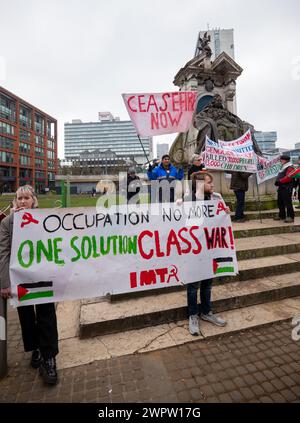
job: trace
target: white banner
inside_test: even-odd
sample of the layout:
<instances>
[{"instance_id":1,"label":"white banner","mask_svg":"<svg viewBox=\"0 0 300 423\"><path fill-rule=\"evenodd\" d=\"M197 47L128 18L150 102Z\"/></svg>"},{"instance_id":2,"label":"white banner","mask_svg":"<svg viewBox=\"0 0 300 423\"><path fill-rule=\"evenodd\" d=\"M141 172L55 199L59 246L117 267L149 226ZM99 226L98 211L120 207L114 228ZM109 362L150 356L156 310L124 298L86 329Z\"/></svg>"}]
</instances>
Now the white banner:
<instances>
[{"instance_id":1,"label":"white banner","mask_svg":"<svg viewBox=\"0 0 300 423\"><path fill-rule=\"evenodd\" d=\"M150 136L182 132L186 132L190 127L195 106L197 92L193 91L187 92L179 91L177 92L156 93L122 94L130 118L140 136Z\"/></svg>"},{"instance_id":2,"label":"white banner","mask_svg":"<svg viewBox=\"0 0 300 423\"><path fill-rule=\"evenodd\" d=\"M250 129L248 131L239 138L235 140L229 141L218 140L218 144L222 147L227 149L228 148L233 150L239 153L251 153L253 150L253 141L252 141Z\"/></svg>"},{"instance_id":3,"label":"white banner","mask_svg":"<svg viewBox=\"0 0 300 423\"><path fill-rule=\"evenodd\" d=\"M58 209L35 209L17 212L14 217L13 240L10 266L13 300L14 306L97 297L112 294L126 293L169 286L174 286L219 276L236 274L238 270L230 217L225 212L224 202L215 200L193 203L187 202L180 206L172 204L161 204L151 205L151 214L148 204L138 206L122 206L112 209L78 208Z\"/></svg>"},{"instance_id":4,"label":"white banner","mask_svg":"<svg viewBox=\"0 0 300 423\"><path fill-rule=\"evenodd\" d=\"M243 172L256 173L257 169L256 159L254 154L253 149L250 144L242 147L234 146L228 148L226 142L226 147L220 146L215 142L206 137L206 141L204 154L203 156L206 169L228 171L236 171ZM248 149L248 151L240 152L235 151L240 148L244 149Z\"/></svg>"},{"instance_id":5,"label":"white banner","mask_svg":"<svg viewBox=\"0 0 300 423\"><path fill-rule=\"evenodd\" d=\"M282 165L280 161L280 155L277 156L270 160L264 158L259 156L255 156L257 157L257 164L258 170L256 175L258 184L260 184L268 180L277 176L282 167Z\"/></svg>"}]
</instances>

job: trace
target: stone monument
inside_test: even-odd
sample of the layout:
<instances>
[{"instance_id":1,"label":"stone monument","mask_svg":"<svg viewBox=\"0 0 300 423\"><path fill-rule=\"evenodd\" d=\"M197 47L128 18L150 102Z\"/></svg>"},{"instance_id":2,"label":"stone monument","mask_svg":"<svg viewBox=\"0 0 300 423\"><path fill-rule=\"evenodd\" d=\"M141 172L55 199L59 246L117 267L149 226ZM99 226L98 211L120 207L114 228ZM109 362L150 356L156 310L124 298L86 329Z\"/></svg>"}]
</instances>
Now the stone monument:
<instances>
[{"instance_id":1,"label":"stone monument","mask_svg":"<svg viewBox=\"0 0 300 423\"><path fill-rule=\"evenodd\" d=\"M211 139L217 141L218 139L229 141L239 138L250 128L255 152L260 155L262 154L253 134L254 126L236 116L236 80L241 74L243 70L227 53L223 52L213 61L211 61L212 52L209 46L210 37L205 34L200 41L199 54L178 71L173 82L181 91L197 91L196 108L191 126L186 133L179 133L175 139L170 149L170 156L173 163L177 166L187 167L194 153L203 152L206 134ZM219 192L226 193L230 192L223 173L218 172L219 185ZM259 189L261 194L274 193L273 180L269 183L261 185ZM253 186L249 191L255 191Z\"/></svg>"},{"instance_id":2,"label":"stone monument","mask_svg":"<svg viewBox=\"0 0 300 423\"><path fill-rule=\"evenodd\" d=\"M252 125L240 119L236 114L236 105L235 101L236 91L236 79L242 74L242 69L227 53L223 52L213 61L210 60L212 52L209 46L209 37L204 34L201 44L199 55L188 62L176 75L174 80L174 84L184 91L197 91L196 109L192 125L187 133L180 133L176 138L170 150L171 160L178 165L186 165L190 160L193 154L203 150L206 135L215 140L221 139L230 141L239 137L250 128L252 133L255 131ZM254 148L257 153L261 154L260 150L253 136Z\"/></svg>"}]
</instances>

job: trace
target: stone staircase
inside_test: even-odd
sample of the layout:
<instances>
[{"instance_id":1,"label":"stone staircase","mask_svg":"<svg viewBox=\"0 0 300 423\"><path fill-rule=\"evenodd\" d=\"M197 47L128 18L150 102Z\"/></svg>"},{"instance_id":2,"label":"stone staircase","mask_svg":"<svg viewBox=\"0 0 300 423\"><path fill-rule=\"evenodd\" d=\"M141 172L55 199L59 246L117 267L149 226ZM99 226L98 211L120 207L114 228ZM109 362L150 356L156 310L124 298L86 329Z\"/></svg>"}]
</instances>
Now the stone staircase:
<instances>
[{"instance_id":1,"label":"stone staircase","mask_svg":"<svg viewBox=\"0 0 300 423\"><path fill-rule=\"evenodd\" d=\"M272 322L272 309L280 311L279 315L274 317L274 321L282 318L286 319L297 313L300 302L300 211L296 212L295 224L273 221L276 211L262 211L262 221L257 220L257 212L247 213L249 220L245 223L237 223L233 224L239 267L239 276L215 279L212 294L213 310L217 313L231 312L237 317L237 309L241 309L239 315L252 314L251 309L256 316L261 315L262 319L258 321L254 319L253 325L267 324L261 311L265 310L268 324ZM186 291L181 287L174 287L142 292L128 295L120 295L109 298L100 298L81 301L79 316L79 338L86 338L118 333L180 322L187 320ZM284 313L285 308L290 300L292 305L288 314ZM235 330L243 329L245 325L235 323ZM213 333L222 333L223 328L214 327Z\"/></svg>"}]
</instances>

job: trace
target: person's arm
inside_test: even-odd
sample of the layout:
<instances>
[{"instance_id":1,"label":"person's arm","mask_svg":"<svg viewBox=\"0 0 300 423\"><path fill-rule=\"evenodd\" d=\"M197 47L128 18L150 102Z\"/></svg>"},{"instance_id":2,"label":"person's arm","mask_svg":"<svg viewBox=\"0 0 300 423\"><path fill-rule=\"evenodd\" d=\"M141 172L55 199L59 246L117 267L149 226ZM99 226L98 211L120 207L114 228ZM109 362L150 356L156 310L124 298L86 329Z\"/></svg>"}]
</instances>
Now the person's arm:
<instances>
[{"instance_id":1,"label":"person's arm","mask_svg":"<svg viewBox=\"0 0 300 423\"><path fill-rule=\"evenodd\" d=\"M154 165L149 164L149 169L148 167L147 175L150 181L151 180L156 180L158 176L157 172L158 170L158 164L157 162L153 164Z\"/></svg>"},{"instance_id":2,"label":"person's arm","mask_svg":"<svg viewBox=\"0 0 300 423\"><path fill-rule=\"evenodd\" d=\"M0 280L1 296L4 298L9 298L11 295L10 285L9 266L11 251L10 225L10 219L5 218L0 225Z\"/></svg>"}]
</instances>

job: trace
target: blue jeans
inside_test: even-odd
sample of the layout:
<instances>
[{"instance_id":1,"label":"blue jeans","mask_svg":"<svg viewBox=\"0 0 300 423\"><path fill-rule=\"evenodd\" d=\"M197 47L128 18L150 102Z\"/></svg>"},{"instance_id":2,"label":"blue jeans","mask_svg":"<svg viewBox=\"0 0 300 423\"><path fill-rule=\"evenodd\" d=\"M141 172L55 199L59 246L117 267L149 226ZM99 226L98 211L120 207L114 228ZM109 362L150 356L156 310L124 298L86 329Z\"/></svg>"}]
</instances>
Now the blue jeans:
<instances>
[{"instance_id":1,"label":"blue jeans","mask_svg":"<svg viewBox=\"0 0 300 423\"><path fill-rule=\"evenodd\" d=\"M236 198L237 202L236 206L235 217L237 219L241 219L245 217L244 215L245 201L245 191L241 190L236 190L234 191Z\"/></svg>"},{"instance_id":2,"label":"blue jeans","mask_svg":"<svg viewBox=\"0 0 300 423\"><path fill-rule=\"evenodd\" d=\"M212 283L212 279L208 279L199 282L191 283L187 285L187 294L188 314L189 316L193 315L197 315L200 313L204 314L208 314L211 310L211 297ZM200 285L200 299L201 303L198 307L197 300L197 293Z\"/></svg>"}]
</instances>

